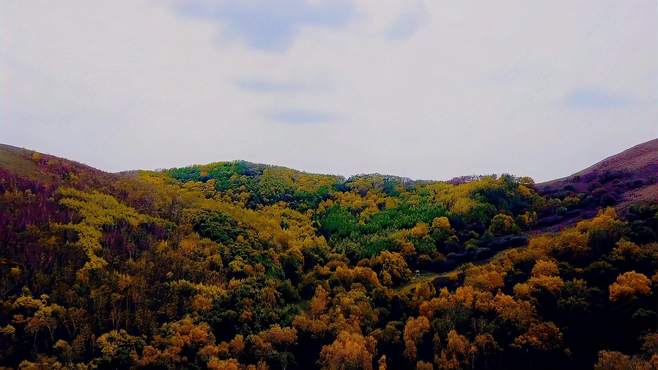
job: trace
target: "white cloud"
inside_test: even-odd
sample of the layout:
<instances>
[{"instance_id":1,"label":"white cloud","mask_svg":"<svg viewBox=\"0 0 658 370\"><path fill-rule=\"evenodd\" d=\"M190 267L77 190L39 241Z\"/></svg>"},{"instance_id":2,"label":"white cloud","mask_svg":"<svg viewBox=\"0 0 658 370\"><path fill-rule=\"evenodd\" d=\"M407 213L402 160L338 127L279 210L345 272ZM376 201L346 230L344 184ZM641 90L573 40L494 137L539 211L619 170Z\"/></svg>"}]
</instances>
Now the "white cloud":
<instances>
[{"instance_id":1,"label":"white cloud","mask_svg":"<svg viewBox=\"0 0 658 370\"><path fill-rule=\"evenodd\" d=\"M507 171L543 179L565 175L626 147L658 136L655 72L658 61L658 21L653 0L622 2L611 0L528 2L523 0L481 1L452 1L354 0L351 20L334 27L319 27L307 22L296 27L294 36L275 52L241 37L229 42L218 42L230 22L225 19L182 16L176 4L149 0L109 2L5 0L0 15L0 142L51 152L109 170L164 167L237 158L315 171L340 173L383 172L418 178L447 178L458 175ZM635 102L610 109L575 109L559 102L594 86L599 94ZM405 17L418 17L420 26L409 21L402 39L390 41L391 31Z\"/></svg>"}]
</instances>

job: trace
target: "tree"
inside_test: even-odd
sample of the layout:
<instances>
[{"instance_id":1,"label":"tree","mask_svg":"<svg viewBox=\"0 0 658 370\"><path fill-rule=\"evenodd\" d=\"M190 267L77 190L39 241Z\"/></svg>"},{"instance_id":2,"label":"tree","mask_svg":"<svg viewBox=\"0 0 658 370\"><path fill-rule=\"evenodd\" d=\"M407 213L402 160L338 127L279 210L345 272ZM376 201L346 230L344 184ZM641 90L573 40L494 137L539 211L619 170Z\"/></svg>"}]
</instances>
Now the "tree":
<instances>
[{"instance_id":1,"label":"tree","mask_svg":"<svg viewBox=\"0 0 658 370\"><path fill-rule=\"evenodd\" d=\"M411 235L416 238L421 238L425 236L429 233L429 228L427 224L425 223L417 223L411 230Z\"/></svg>"},{"instance_id":2,"label":"tree","mask_svg":"<svg viewBox=\"0 0 658 370\"><path fill-rule=\"evenodd\" d=\"M499 236L511 234L518 232L518 227L512 217L508 215L500 213L494 216L489 227L489 231L495 236Z\"/></svg>"},{"instance_id":3,"label":"tree","mask_svg":"<svg viewBox=\"0 0 658 370\"><path fill-rule=\"evenodd\" d=\"M329 301L328 298L328 294L323 287L318 285L316 288L315 293L313 297L310 302L310 309L313 316L317 317L326 310Z\"/></svg>"},{"instance_id":4,"label":"tree","mask_svg":"<svg viewBox=\"0 0 658 370\"><path fill-rule=\"evenodd\" d=\"M553 276L559 274L558 266L554 261L548 260L538 260L535 264L531 272L533 277L546 276Z\"/></svg>"},{"instance_id":5,"label":"tree","mask_svg":"<svg viewBox=\"0 0 658 370\"><path fill-rule=\"evenodd\" d=\"M124 329L119 331L111 331L100 336L97 340L97 344L103 357L98 358L98 363L109 367L124 368L130 367L137 359L137 352L143 345L142 339L128 334Z\"/></svg>"},{"instance_id":6,"label":"tree","mask_svg":"<svg viewBox=\"0 0 658 370\"><path fill-rule=\"evenodd\" d=\"M320 355L319 363L323 369L334 370L345 370L358 369L371 370L373 367L373 355L375 347L375 342L373 338L367 337L363 337L361 334L342 331L332 344L323 346Z\"/></svg>"},{"instance_id":7,"label":"tree","mask_svg":"<svg viewBox=\"0 0 658 370\"><path fill-rule=\"evenodd\" d=\"M483 365L485 365L481 367L487 368L487 359L494 356L494 355L502 350L492 335L488 333L484 333L476 336L473 342L473 349L475 353L474 357ZM472 364L477 367L476 363Z\"/></svg>"},{"instance_id":8,"label":"tree","mask_svg":"<svg viewBox=\"0 0 658 370\"><path fill-rule=\"evenodd\" d=\"M214 358L209 361L207 365L208 369L215 370L240 370L240 363L236 359L232 359L222 360Z\"/></svg>"},{"instance_id":9,"label":"tree","mask_svg":"<svg viewBox=\"0 0 658 370\"><path fill-rule=\"evenodd\" d=\"M557 294L565 285L564 281L559 276L559 270L557 265L554 261L548 260L538 260L535 264L532 270L532 276L528 281L528 286L534 291L540 288L553 294ZM522 285L517 288L517 293L520 293Z\"/></svg>"},{"instance_id":10,"label":"tree","mask_svg":"<svg viewBox=\"0 0 658 370\"><path fill-rule=\"evenodd\" d=\"M472 363L476 348L470 344L469 340L464 336L460 335L456 330L449 330L447 337L446 346L441 351L435 360L440 369L460 369L468 367Z\"/></svg>"},{"instance_id":11,"label":"tree","mask_svg":"<svg viewBox=\"0 0 658 370\"><path fill-rule=\"evenodd\" d=\"M279 365L279 367L285 370L290 363L294 361L292 354L288 352L288 348L297 343L297 333L296 329L288 327L280 327L277 323L269 329L249 338L252 345L252 352L258 358L262 358L275 360Z\"/></svg>"},{"instance_id":12,"label":"tree","mask_svg":"<svg viewBox=\"0 0 658 370\"><path fill-rule=\"evenodd\" d=\"M552 322L545 323L536 323L531 325L527 331L527 332L515 338L512 345L517 348L521 348L527 350L552 351L559 349L562 345L562 334L559 328Z\"/></svg>"},{"instance_id":13,"label":"tree","mask_svg":"<svg viewBox=\"0 0 658 370\"><path fill-rule=\"evenodd\" d=\"M612 351L604 351L606 350L598 352L598 360L594 367L595 370L651 370L655 369L655 360L653 364L635 356L631 357L620 352Z\"/></svg>"},{"instance_id":14,"label":"tree","mask_svg":"<svg viewBox=\"0 0 658 370\"><path fill-rule=\"evenodd\" d=\"M638 273L634 271L629 271L618 276L616 282L609 286L609 298L612 302L622 299L631 299L639 295L647 295L651 294L651 283L647 276L641 273Z\"/></svg>"},{"instance_id":15,"label":"tree","mask_svg":"<svg viewBox=\"0 0 658 370\"><path fill-rule=\"evenodd\" d=\"M411 278L411 271L401 254L394 252L382 251L374 260L374 265L381 268L381 280L384 285L391 286L406 282Z\"/></svg>"},{"instance_id":16,"label":"tree","mask_svg":"<svg viewBox=\"0 0 658 370\"><path fill-rule=\"evenodd\" d=\"M415 360L417 355L417 345L428 331L430 327L429 320L424 316L418 316L420 317L408 319L405 325L403 337L405 345L404 355L411 360Z\"/></svg>"},{"instance_id":17,"label":"tree","mask_svg":"<svg viewBox=\"0 0 658 370\"><path fill-rule=\"evenodd\" d=\"M475 288L492 292L504 287L504 282L505 272L497 271L491 268L475 266L468 269L466 278L464 284Z\"/></svg>"},{"instance_id":18,"label":"tree","mask_svg":"<svg viewBox=\"0 0 658 370\"><path fill-rule=\"evenodd\" d=\"M432 220L432 228L445 231L451 231L452 228L450 222L448 218L444 216L440 216L442 217L437 217Z\"/></svg>"}]
</instances>

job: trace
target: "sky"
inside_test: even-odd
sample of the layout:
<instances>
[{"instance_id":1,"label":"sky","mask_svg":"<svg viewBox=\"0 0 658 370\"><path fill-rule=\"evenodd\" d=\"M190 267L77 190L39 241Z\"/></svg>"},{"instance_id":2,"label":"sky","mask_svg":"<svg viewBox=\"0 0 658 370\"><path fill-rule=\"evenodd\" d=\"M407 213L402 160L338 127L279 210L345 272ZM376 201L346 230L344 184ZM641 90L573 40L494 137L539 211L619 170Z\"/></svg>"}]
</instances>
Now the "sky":
<instances>
[{"instance_id":1,"label":"sky","mask_svg":"<svg viewBox=\"0 0 658 370\"><path fill-rule=\"evenodd\" d=\"M104 0L0 0L0 142L65 157L108 171L163 168L236 159L285 166L306 171L347 175L376 172L420 179L446 179L462 175L501 173L529 176L541 181L568 175L631 146L658 137L658 14L656 0L496 0Z\"/></svg>"}]
</instances>

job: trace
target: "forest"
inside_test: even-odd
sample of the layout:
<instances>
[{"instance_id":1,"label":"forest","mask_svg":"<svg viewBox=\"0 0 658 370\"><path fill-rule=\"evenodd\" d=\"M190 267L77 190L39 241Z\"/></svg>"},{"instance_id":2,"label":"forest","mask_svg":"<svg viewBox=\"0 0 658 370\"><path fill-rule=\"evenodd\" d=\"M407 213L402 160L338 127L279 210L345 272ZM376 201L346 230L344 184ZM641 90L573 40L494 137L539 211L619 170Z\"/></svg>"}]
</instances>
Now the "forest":
<instances>
[{"instance_id":1,"label":"forest","mask_svg":"<svg viewBox=\"0 0 658 370\"><path fill-rule=\"evenodd\" d=\"M110 174L73 162L32 151L6 148L0 151L0 368L15 369L423 369L658 369L658 202L636 202L619 208L607 182L626 187L623 176L606 173L589 190L566 187L546 194L530 178L507 175L474 176L446 181L419 181L384 175L339 176L312 174L281 167L235 161L160 170ZM570 222L569 214L585 215Z\"/></svg>"}]
</instances>

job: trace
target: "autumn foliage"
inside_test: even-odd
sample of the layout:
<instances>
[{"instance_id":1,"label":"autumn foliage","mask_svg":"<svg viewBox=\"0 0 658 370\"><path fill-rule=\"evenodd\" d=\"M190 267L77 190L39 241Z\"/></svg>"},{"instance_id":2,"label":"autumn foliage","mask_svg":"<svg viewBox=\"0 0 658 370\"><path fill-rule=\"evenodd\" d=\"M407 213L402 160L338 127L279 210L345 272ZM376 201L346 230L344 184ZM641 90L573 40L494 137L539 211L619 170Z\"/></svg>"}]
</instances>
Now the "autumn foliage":
<instances>
[{"instance_id":1,"label":"autumn foliage","mask_svg":"<svg viewBox=\"0 0 658 370\"><path fill-rule=\"evenodd\" d=\"M417 182L392 176L362 175L347 179L237 161L156 171L142 171L112 175L50 156L25 151L12 154L21 168L0 169L0 367L31 369L161 369L519 369L542 368L652 369L658 365L658 339L655 325L658 278L658 204L635 205L621 212L605 207L589 218L548 233L540 223L588 202L588 193L538 194L530 180L511 176L484 176L457 182Z\"/></svg>"}]
</instances>

